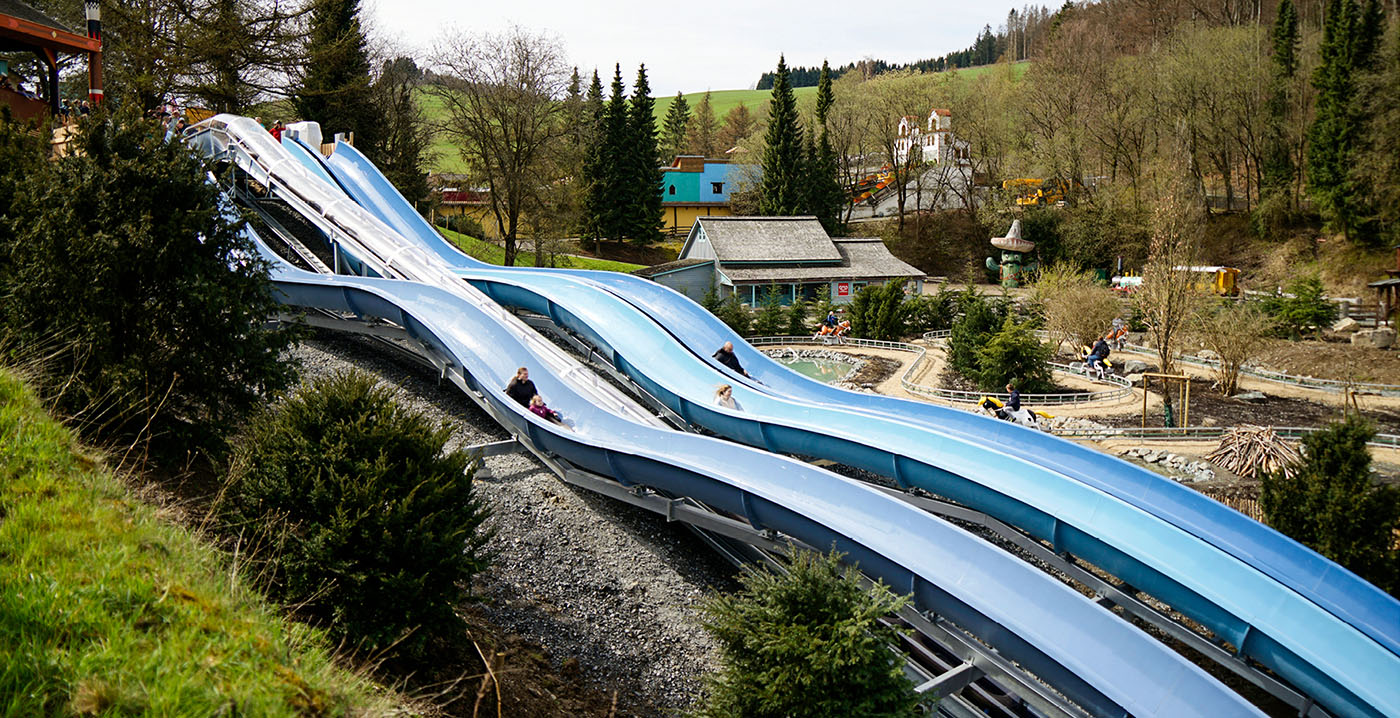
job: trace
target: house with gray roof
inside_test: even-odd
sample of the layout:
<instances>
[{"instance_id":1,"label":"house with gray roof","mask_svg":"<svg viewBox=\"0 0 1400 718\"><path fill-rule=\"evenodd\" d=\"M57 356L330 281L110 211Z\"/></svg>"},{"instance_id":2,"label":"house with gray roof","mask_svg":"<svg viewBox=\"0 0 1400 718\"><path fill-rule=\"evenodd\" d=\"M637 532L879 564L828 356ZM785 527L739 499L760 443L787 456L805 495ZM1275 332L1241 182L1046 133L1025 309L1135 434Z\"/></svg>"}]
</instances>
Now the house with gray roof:
<instances>
[{"instance_id":1,"label":"house with gray roof","mask_svg":"<svg viewBox=\"0 0 1400 718\"><path fill-rule=\"evenodd\" d=\"M899 279L910 280L912 292L920 292L924 273L893 256L879 238L830 238L814 217L699 217L692 226L677 261L640 270L636 272L698 300L713 286L721 299L735 293L741 302L757 306L771 286L776 286L785 305L801 297L808 300L816 298L823 287L828 287L833 304L848 303L863 286Z\"/></svg>"}]
</instances>

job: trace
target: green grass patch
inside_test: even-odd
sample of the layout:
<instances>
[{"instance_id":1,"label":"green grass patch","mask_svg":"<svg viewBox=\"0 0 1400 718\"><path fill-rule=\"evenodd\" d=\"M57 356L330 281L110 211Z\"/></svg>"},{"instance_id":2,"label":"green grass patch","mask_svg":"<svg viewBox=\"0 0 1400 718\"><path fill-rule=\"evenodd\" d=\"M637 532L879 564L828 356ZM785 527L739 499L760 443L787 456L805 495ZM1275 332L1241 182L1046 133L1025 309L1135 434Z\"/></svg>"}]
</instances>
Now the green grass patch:
<instances>
[{"instance_id":1,"label":"green grass patch","mask_svg":"<svg viewBox=\"0 0 1400 718\"><path fill-rule=\"evenodd\" d=\"M384 714L394 707L372 684L334 664L319 631L285 620L238 578L226 555L177 526L159 520L154 509L134 498L119 479L84 453L66 429L47 417L27 387L11 373L0 370L0 595L0 715L259 715L276 716Z\"/></svg>"},{"instance_id":2,"label":"green grass patch","mask_svg":"<svg viewBox=\"0 0 1400 718\"><path fill-rule=\"evenodd\" d=\"M463 252L481 261L504 266L505 256L504 248L499 245L450 230L437 227L438 231ZM576 269L615 271L627 273L643 267L644 265L572 255L558 257L558 266ZM515 266L535 266L533 252L522 252L517 254Z\"/></svg>"}]
</instances>

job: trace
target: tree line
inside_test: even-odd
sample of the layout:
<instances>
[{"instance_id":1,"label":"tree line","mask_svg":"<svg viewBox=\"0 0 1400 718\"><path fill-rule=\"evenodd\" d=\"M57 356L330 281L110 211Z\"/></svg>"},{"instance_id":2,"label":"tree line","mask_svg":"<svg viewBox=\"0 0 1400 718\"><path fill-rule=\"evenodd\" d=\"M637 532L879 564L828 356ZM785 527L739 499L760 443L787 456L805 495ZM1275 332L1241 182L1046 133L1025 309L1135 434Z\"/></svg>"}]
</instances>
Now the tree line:
<instances>
[{"instance_id":1,"label":"tree line","mask_svg":"<svg viewBox=\"0 0 1400 718\"><path fill-rule=\"evenodd\" d=\"M908 63L891 63L880 59L868 58L846 64L829 70L834 80L852 71L867 79L884 73L897 71L936 72L993 64L1004 58L1013 61L1029 59L1040 41L1048 31L1059 14L1043 6L1027 5L1019 11L1013 8L1009 12L1006 22L994 30L990 24L985 25L970 47L941 56ZM789 80L792 87L811 87L819 83L822 67L791 67ZM773 88L776 77L775 72L763 72L756 84L756 89L765 90Z\"/></svg>"}]
</instances>

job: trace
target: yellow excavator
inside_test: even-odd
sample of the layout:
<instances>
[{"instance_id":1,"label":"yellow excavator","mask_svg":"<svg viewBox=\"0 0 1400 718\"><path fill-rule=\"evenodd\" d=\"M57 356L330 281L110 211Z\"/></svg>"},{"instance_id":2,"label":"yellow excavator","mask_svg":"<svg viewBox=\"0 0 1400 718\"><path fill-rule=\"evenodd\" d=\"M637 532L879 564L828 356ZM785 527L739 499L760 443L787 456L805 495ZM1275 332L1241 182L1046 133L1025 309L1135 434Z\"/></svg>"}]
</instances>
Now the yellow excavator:
<instances>
[{"instance_id":1,"label":"yellow excavator","mask_svg":"<svg viewBox=\"0 0 1400 718\"><path fill-rule=\"evenodd\" d=\"M1070 187L1068 183L1057 178L1046 179L1024 178L1008 179L1003 182L1003 189L1016 193L1015 203L1019 206L1038 206L1057 205L1063 202Z\"/></svg>"}]
</instances>

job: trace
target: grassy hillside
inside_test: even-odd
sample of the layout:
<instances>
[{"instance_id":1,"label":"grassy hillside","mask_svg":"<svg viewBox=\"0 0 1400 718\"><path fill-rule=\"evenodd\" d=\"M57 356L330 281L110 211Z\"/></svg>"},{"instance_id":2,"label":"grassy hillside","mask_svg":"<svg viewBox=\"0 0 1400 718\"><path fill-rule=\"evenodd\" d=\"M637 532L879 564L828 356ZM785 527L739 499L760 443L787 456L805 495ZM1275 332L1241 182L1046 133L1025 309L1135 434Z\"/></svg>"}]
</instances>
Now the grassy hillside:
<instances>
[{"instance_id":1,"label":"grassy hillside","mask_svg":"<svg viewBox=\"0 0 1400 718\"><path fill-rule=\"evenodd\" d=\"M481 261L503 266L505 257L504 248L496 244L471 237L454 231L438 228L449 240L465 253ZM629 272L640 268L644 265L616 261L569 255L567 266L571 268L610 271ZM516 266L534 266L534 254L522 252L516 256Z\"/></svg>"},{"instance_id":2,"label":"grassy hillside","mask_svg":"<svg viewBox=\"0 0 1400 718\"><path fill-rule=\"evenodd\" d=\"M194 539L187 531L160 520L155 511L132 496L118 478L83 453L67 430L46 416L31 393L14 375L0 369L0 555L0 715L256 715L279 716L388 714L394 706L366 681L335 666L317 631L286 621L240 581L224 554Z\"/></svg>"}]
</instances>

